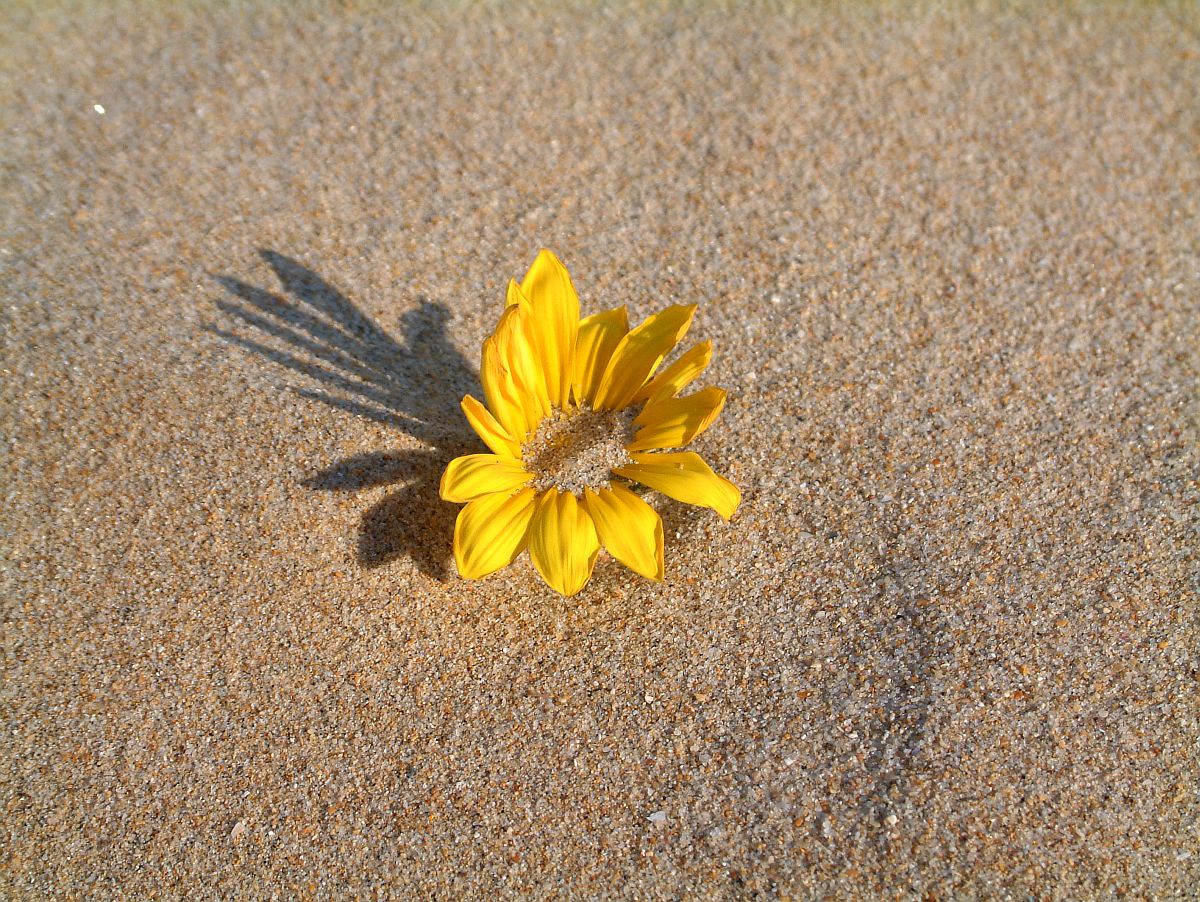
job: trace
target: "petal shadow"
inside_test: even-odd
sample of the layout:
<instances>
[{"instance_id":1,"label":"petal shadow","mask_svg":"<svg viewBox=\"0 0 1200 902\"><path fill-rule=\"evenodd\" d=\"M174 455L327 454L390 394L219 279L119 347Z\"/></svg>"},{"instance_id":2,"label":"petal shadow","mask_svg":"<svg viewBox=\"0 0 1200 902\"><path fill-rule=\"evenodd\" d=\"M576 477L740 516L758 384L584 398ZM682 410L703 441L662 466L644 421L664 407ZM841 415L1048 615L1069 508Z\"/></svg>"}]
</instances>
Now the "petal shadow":
<instances>
[{"instance_id":1,"label":"petal shadow","mask_svg":"<svg viewBox=\"0 0 1200 902\"><path fill-rule=\"evenodd\" d=\"M424 298L400 317L399 340L368 316L344 294L299 261L265 248L259 255L272 269L281 288L273 291L224 274L213 278L229 295L214 302L226 321L207 328L227 342L299 376L307 383L288 386L288 390L351 415L364 417L396 428L428 446L422 450L373 452L340 460L303 481L304 486L319 491L355 492L389 485L402 484L364 512L360 524L357 560L362 567L375 567L407 556L427 576L446 577L456 510L438 497L439 478L448 460L481 447L463 417L453 416L463 395L478 389L476 372L448 338L449 309Z\"/></svg>"}]
</instances>

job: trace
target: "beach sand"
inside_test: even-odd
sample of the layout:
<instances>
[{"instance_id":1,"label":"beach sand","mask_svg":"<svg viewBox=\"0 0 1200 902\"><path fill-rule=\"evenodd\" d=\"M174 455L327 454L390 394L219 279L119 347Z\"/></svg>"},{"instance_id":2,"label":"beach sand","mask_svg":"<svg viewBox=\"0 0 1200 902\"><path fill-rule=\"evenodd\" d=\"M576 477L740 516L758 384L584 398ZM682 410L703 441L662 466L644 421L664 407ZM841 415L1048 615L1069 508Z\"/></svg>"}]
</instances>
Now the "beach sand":
<instances>
[{"instance_id":1,"label":"beach sand","mask_svg":"<svg viewBox=\"0 0 1200 902\"><path fill-rule=\"evenodd\" d=\"M3 541L0 774L0 895L11 898L1024 898L1193 897L1200 882L1200 491L1200 227L1200 16L1195 5L817 6L772 11L648 4L592 10L243 3L229 9L118 4L7 5L0 17ZM569 265L587 312L627 303L634 322L669 303L700 303L692 334L717 348L705 382L730 391L728 409L696 447L745 493L734 521L665 501L667 579L650 584L603 556L585 592L564 600L542 585L527 558L483 582L460 581L448 556L456 508L436 497L444 463L478 445L457 406L477 385L478 348L500 314L504 287L546 245Z\"/></svg>"}]
</instances>

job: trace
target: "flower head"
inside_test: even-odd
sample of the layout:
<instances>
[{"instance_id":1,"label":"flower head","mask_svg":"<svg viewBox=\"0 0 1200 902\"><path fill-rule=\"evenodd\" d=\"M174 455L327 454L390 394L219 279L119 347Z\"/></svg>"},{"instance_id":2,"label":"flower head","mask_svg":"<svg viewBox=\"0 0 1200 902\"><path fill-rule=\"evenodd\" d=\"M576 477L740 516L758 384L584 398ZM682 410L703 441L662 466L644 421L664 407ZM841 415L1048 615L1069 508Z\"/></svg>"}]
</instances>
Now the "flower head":
<instances>
[{"instance_id":1,"label":"flower head","mask_svg":"<svg viewBox=\"0 0 1200 902\"><path fill-rule=\"evenodd\" d=\"M662 370L659 366L688 330L697 306L671 305L631 330L624 306L579 319L579 301L567 270L551 252L543 249L521 282L509 281L504 313L482 349L481 376L486 405L468 394L461 404L469 423L493 453L464 455L451 461L442 477L441 498L466 505L457 516L453 548L460 575L480 579L510 564L527 548L537 571L552 588L568 597L580 591L589 579L601 547L632 570L656 581L664 576L663 531L660 515L632 489L636 483L683 502L708 507L729 520L741 499L737 487L716 473L695 453L679 450L712 423L725 404L725 392L715 387L680 395L706 368L711 358L711 342L700 342Z\"/></svg>"}]
</instances>

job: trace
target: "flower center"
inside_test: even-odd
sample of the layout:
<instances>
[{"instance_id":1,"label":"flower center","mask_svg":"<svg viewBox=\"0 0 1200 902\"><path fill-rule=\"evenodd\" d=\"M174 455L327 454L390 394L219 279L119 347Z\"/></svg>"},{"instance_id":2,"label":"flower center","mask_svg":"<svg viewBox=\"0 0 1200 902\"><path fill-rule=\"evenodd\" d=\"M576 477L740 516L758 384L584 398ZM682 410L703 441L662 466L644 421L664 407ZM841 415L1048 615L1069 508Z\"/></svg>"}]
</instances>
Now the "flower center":
<instances>
[{"instance_id":1,"label":"flower center","mask_svg":"<svg viewBox=\"0 0 1200 902\"><path fill-rule=\"evenodd\" d=\"M608 486L612 469L633 463L624 447L632 438L632 419L636 412L628 409L619 411L596 411L584 407L575 409L555 409L543 419L528 442L523 445L522 455L526 468L535 477L531 485L539 492L553 487L580 495L585 487L596 489Z\"/></svg>"}]
</instances>

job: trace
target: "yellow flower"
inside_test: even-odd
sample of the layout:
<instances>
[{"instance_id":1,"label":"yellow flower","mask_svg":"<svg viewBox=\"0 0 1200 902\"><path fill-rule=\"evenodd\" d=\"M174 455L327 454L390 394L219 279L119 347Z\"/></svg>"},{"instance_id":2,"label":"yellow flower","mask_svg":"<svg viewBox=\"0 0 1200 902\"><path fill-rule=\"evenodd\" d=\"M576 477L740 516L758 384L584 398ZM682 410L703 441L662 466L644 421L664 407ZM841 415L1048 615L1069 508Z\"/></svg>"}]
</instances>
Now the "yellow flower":
<instances>
[{"instance_id":1,"label":"yellow flower","mask_svg":"<svg viewBox=\"0 0 1200 902\"><path fill-rule=\"evenodd\" d=\"M636 482L682 502L710 508L728 520L741 500L739 490L692 452L677 451L708 427L724 407L725 392L711 387L682 397L678 394L704 371L711 358L711 342L701 341L660 372L658 366L688 330L697 306L671 305L630 331L624 306L579 319L579 300L566 269L553 253L543 249L520 284L509 281L505 312L482 348L481 379L487 406L468 394L461 404L469 423L494 454L469 454L451 461L443 475L439 492L445 501L465 504L456 521L453 550L460 575L480 579L512 563L527 547L536 570L553 589L566 596L579 592L589 579L601 546L629 568L653 580L663 578L663 527L658 513L628 486Z\"/></svg>"}]
</instances>

